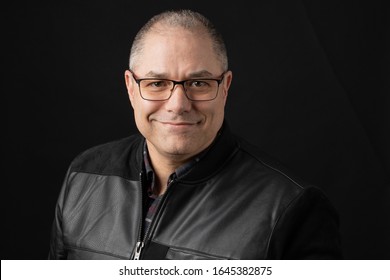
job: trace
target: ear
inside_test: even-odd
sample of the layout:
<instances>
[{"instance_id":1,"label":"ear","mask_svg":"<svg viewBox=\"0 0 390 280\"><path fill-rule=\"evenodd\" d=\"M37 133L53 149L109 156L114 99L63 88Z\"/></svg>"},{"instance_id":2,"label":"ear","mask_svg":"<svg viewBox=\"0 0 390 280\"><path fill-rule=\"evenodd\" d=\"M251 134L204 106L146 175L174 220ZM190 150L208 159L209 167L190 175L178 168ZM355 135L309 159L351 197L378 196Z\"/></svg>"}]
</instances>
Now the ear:
<instances>
[{"instance_id":1,"label":"ear","mask_svg":"<svg viewBox=\"0 0 390 280\"><path fill-rule=\"evenodd\" d=\"M134 96L134 82L135 82L133 78L132 73L128 70L126 70L124 74L125 81L128 94L130 102L131 102L132 106L133 106Z\"/></svg>"},{"instance_id":2,"label":"ear","mask_svg":"<svg viewBox=\"0 0 390 280\"><path fill-rule=\"evenodd\" d=\"M230 70L226 72L224 78L222 82L222 89L223 96L226 100L228 93L228 91L230 87L232 80L232 75L233 77L232 70L231 72Z\"/></svg>"}]
</instances>

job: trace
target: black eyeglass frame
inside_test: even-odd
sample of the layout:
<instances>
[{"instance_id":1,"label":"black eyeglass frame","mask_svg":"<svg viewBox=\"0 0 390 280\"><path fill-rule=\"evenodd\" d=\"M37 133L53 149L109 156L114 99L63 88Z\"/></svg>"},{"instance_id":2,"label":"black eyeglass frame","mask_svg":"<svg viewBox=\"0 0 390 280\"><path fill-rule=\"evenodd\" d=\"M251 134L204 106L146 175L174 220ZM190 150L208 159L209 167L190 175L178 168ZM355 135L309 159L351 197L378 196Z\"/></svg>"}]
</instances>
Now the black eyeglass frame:
<instances>
[{"instance_id":1,"label":"black eyeglass frame","mask_svg":"<svg viewBox=\"0 0 390 280\"><path fill-rule=\"evenodd\" d=\"M202 78L190 79L179 81L169 79L151 78L137 78L137 77L133 71L129 69L130 73L132 74L133 78L138 85L141 98L148 101L165 101L170 99L172 95L174 89L177 84L182 85L184 90L185 95L190 101L199 102L207 101L211 101L217 98L219 90L219 86L222 82L224 78L225 74L229 71L225 71L221 74L219 79L215 78ZM215 97L211 99L201 100L195 100L190 98L187 94L187 90L184 84L189 81L199 81L197 80L208 81L217 81L218 85L217 86L217 91ZM140 84L142 80L160 80L173 82L173 85L168 98L164 99L148 99L143 96L141 91Z\"/></svg>"}]
</instances>

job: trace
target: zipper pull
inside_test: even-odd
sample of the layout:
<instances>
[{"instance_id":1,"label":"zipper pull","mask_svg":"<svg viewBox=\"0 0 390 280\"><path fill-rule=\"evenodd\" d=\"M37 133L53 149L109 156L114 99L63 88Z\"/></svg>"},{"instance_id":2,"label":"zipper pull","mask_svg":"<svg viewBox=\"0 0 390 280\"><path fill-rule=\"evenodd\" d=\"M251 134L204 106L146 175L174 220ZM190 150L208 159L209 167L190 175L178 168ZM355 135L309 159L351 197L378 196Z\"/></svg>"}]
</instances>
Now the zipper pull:
<instances>
[{"instance_id":1,"label":"zipper pull","mask_svg":"<svg viewBox=\"0 0 390 280\"><path fill-rule=\"evenodd\" d=\"M136 247L135 254L133 260L139 260L140 256L141 253L144 246L144 242L137 242Z\"/></svg>"}]
</instances>

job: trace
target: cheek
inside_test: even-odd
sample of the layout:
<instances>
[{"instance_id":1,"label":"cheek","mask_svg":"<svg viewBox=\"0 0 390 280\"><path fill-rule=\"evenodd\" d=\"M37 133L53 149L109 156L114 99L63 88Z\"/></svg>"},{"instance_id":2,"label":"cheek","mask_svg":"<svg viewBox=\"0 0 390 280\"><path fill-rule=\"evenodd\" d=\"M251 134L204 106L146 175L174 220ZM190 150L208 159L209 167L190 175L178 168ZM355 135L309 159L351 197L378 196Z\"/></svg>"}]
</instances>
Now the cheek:
<instances>
[{"instance_id":1,"label":"cheek","mask_svg":"<svg viewBox=\"0 0 390 280\"><path fill-rule=\"evenodd\" d=\"M136 106L134 108L135 115L137 120L141 121L143 119L143 115L146 113L144 107L140 104L136 102Z\"/></svg>"},{"instance_id":2,"label":"cheek","mask_svg":"<svg viewBox=\"0 0 390 280\"><path fill-rule=\"evenodd\" d=\"M134 98L133 101L134 118L138 127L142 126L143 127L147 125L150 114L151 114L155 111L152 105L154 104L145 104L145 101L138 98Z\"/></svg>"},{"instance_id":3,"label":"cheek","mask_svg":"<svg viewBox=\"0 0 390 280\"><path fill-rule=\"evenodd\" d=\"M133 108L136 118L140 120L145 119L154 111L155 111L153 107L153 103L149 102L137 97L136 96L133 100Z\"/></svg>"},{"instance_id":4,"label":"cheek","mask_svg":"<svg viewBox=\"0 0 390 280\"><path fill-rule=\"evenodd\" d=\"M199 103L196 109L199 112L201 112L205 115L209 122L219 122L222 117L223 120L224 112L224 102L221 100L216 100L216 102L204 103Z\"/></svg>"}]
</instances>

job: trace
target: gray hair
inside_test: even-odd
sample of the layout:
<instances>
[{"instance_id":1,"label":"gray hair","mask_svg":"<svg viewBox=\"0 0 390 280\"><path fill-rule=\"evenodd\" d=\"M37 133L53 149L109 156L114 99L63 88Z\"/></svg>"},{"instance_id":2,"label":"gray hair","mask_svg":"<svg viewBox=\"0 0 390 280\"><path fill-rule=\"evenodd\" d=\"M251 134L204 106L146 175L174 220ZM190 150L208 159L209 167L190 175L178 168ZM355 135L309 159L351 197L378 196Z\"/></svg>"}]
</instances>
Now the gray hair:
<instances>
[{"instance_id":1,"label":"gray hair","mask_svg":"<svg viewBox=\"0 0 390 280\"><path fill-rule=\"evenodd\" d=\"M228 60L226 47L222 36L215 27L212 22L200 13L190 10L172 10L163 12L152 17L137 33L133 41L130 53L129 62L129 68L132 69L135 65L137 58L142 51L145 37L150 30L158 23L174 27L181 27L191 31L197 30L200 28L204 29L211 39L213 43L214 50L220 60L223 71L228 70Z\"/></svg>"}]
</instances>

